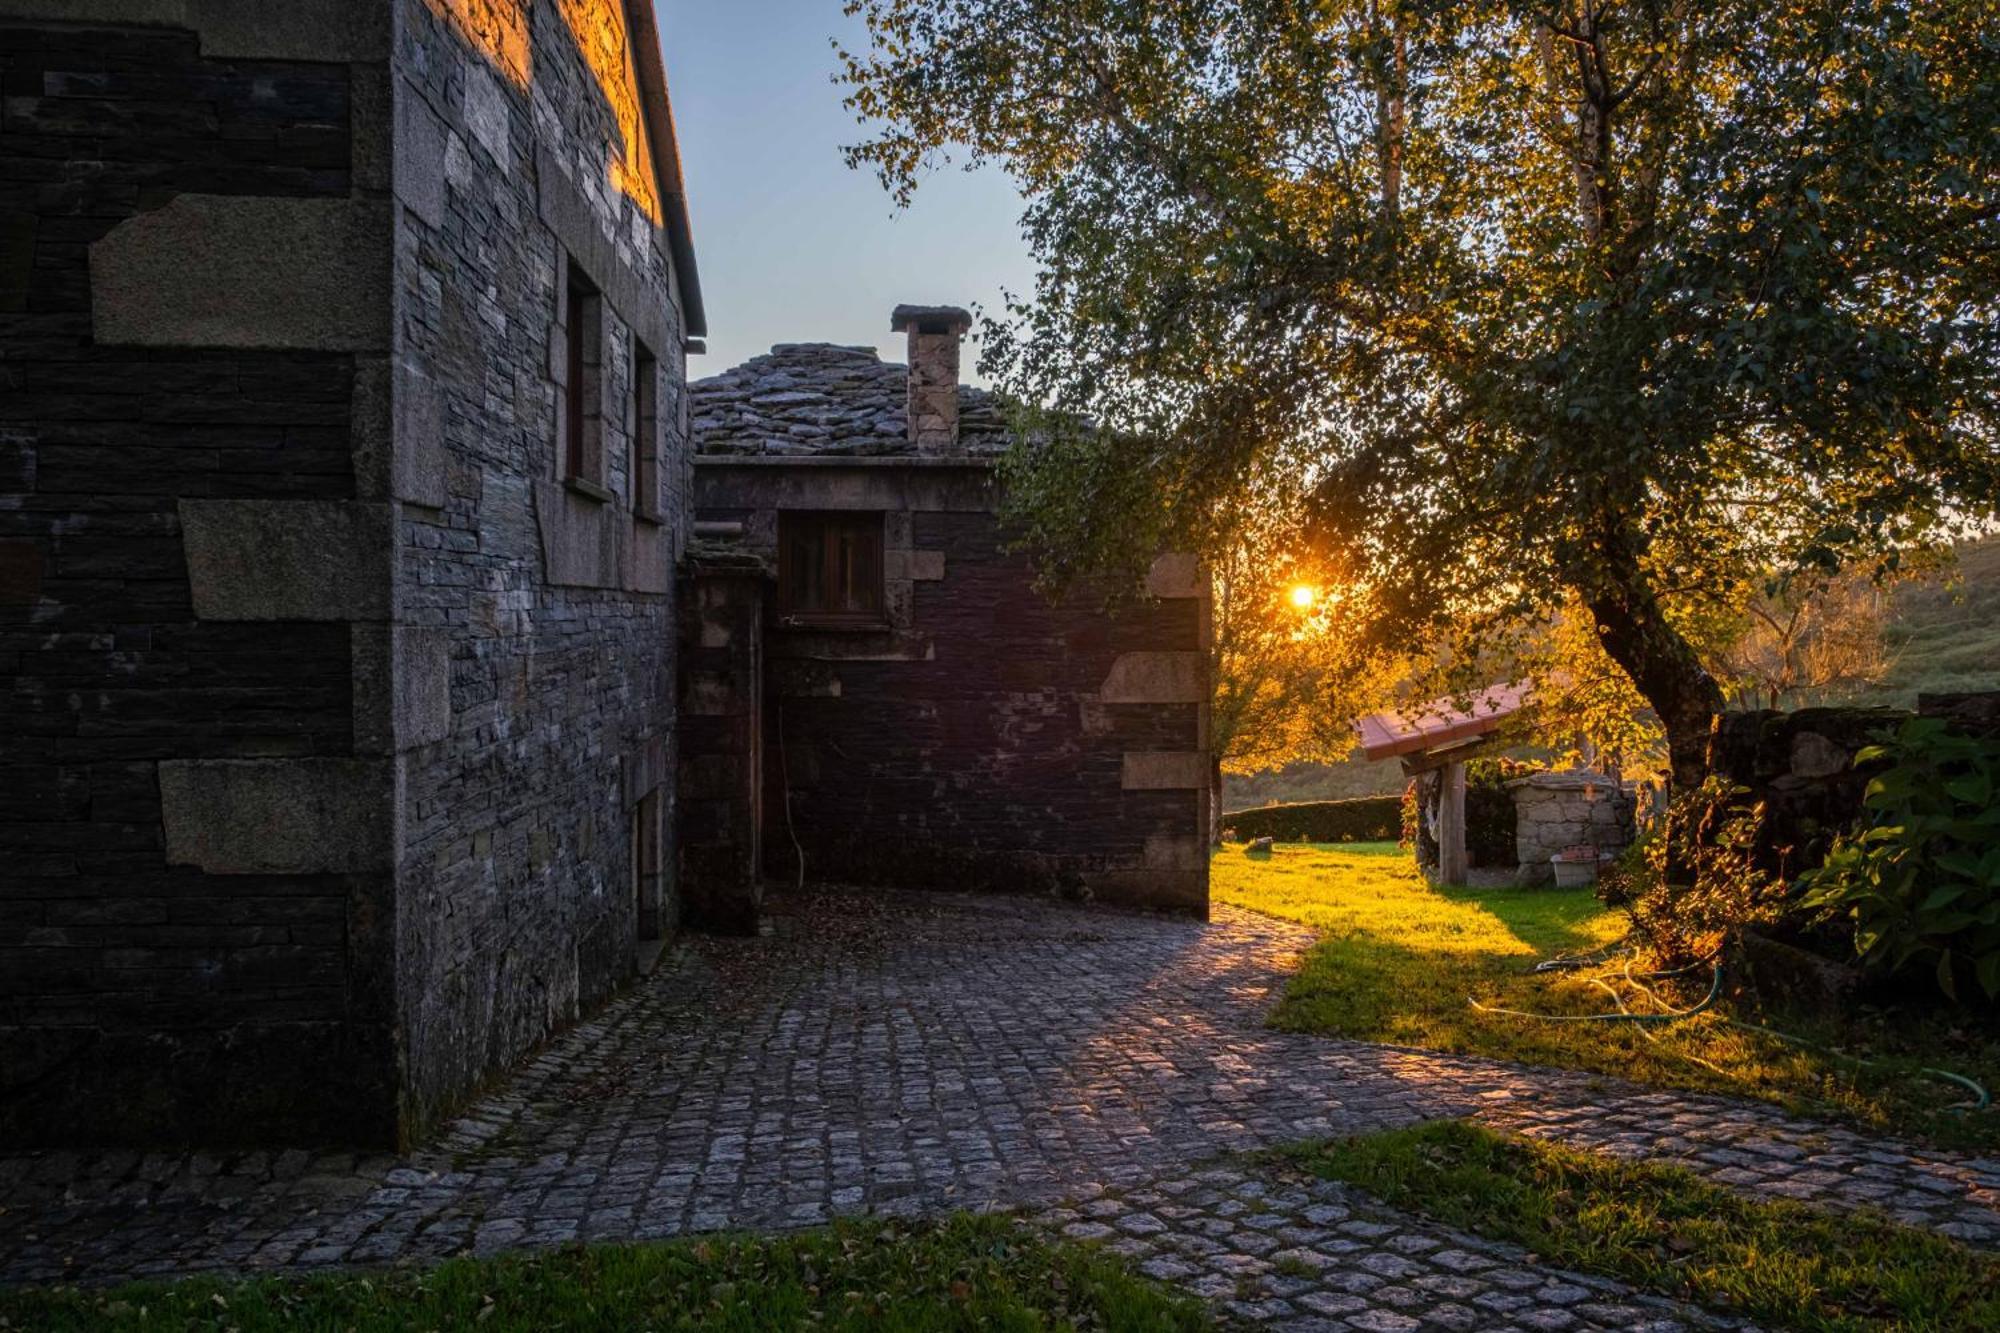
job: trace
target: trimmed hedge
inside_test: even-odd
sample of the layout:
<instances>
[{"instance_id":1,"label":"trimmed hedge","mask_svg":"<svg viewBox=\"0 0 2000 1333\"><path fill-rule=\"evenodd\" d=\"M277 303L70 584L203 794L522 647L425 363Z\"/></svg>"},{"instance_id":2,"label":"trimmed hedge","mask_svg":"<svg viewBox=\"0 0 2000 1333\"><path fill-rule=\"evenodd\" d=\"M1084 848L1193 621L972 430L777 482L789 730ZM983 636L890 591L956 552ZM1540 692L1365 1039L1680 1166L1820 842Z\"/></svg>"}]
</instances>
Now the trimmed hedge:
<instances>
[{"instance_id":1,"label":"trimmed hedge","mask_svg":"<svg viewBox=\"0 0 2000 1333\"><path fill-rule=\"evenodd\" d=\"M1222 826L1243 841L1268 836L1287 843L1396 842L1401 836L1401 798L1395 795L1330 801L1292 803L1262 807L1225 815Z\"/></svg>"}]
</instances>

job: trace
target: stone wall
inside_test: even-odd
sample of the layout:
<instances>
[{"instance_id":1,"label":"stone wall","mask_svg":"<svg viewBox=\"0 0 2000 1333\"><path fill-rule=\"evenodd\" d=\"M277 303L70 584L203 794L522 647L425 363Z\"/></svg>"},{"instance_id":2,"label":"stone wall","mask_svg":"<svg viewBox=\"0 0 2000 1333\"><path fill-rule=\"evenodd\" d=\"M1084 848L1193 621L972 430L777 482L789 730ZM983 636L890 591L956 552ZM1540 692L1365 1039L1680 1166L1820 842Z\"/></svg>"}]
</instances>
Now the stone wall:
<instances>
[{"instance_id":1,"label":"stone wall","mask_svg":"<svg viewBox=\"0 0 2000 1333\"><path fill-rule=\"evenodd\" d=\"M381 464L390 251L385 148L387 7L326 3L204 6L202 32L182 27L184 5L18 1L0 6L0 670L0 1143L264 1137L393 1139L392 795L387 692L372 653L389 621L389 496Z\"/></svg>"},{"instance_id":2,"label":"stone wall","mask_svg":"<svg viewBox=\"0 0 2000 1333\"><path fill-rule=\"evenodd\" d=\"M1034 589L1028 559L1003 549L988 465L936 460L778 460L703 458L696 465L698 518L743 523L745 548L769 557L776 550L779 509L851 509L884 513L888 625L872 630L800 629L768 621L764 745L764 862L772 879L787 882L796 872L795 837L811 879L858 884L1062 893L1199 914L1207 912L1205 604L1195 562L1170 556L1154 569L1153 599L1109 615L1088 589L1055 606Z\"/></svg>"},{"instance_id":3,"label":"stone wall","mask_svg":"<svg viewBox=\"0 0 2000 1333\"><path fill-rule=\"evenodd\" d=\"M398 962L406 1040L404 1106L413 1128L432 1122L468 1090L605 997L630 972L641 915L669 924L678 916L671 877L647 890L634 881L641 821L672 828L675 626L672 569L683 537L687 468L681 293L659 217L660 188L636 130L632 32L621 0L566 0L529 6L501 0L397 0L402 18L394 70L402 224L397 255L398 383L416 432L436 449L418 470L430 489L403 508L398 585L404 620L424 633L448 682L448 714L405 758ZM566 337L570 321L588 321L586 380L589 475L569 476L563 439ZM654 356L650 429L634 399L640 344ZM565 298L573 265L596 295L573 310Z\"/></svg>"},{"instance_id":4,"label":"stone wall","mask_svg":"<svg viewBox=\"0 0 2000 1333\"><path fill-rule=\"evenodd\" d=\"M1590 845L1602 853L1616 853L1629 846L1635 836L1636 796L1613 779L1597 773L1550 771L1515 780L1507 785L1516 810L1515 845L1520 883L1546 883L1554 878L1550 858L1573 846Z\"/></svg>"},{"instance_id":5,"label":"stone wall","mask_svg":"<svg viewBox=\"0 0 2000 1333\"><path fill-rule=\"evenodd\" d=\"M657 932L676 913L659 843L672 818L674 568L687 500L684 241L647 143L664 111L649 11L620 0L6 0L0 41L0 671L0 1140L393 1141L419 1134L462 1095L603 996L631 969L641 922ZM588 324L589 475L568 475L561 424L568 328Z\"/></svg>"},{"instance_id":6,"label":"stone wall","mask_svg":"<svg viewBox=\"0 0 2000 1333\"><path fill-rule=\"evenodd\" d=\"M1872 768L1854 763L1855 755L1910 719L1911 712L1889 708L1825 707L1788 712L1765 710L1725 714L1718 718L1711 746L1711 764L1717 773L1748 792L1746 800L1764 802L1765 820L1758 839L1758 861L1768 871L1788 877L1820 864L1834 835L1858 819ZM1974 734L2000 735L2000 694L1925 695L1919 702L1918 713L1944 718L1956 729Z\"/></svg>"}]
</instances>

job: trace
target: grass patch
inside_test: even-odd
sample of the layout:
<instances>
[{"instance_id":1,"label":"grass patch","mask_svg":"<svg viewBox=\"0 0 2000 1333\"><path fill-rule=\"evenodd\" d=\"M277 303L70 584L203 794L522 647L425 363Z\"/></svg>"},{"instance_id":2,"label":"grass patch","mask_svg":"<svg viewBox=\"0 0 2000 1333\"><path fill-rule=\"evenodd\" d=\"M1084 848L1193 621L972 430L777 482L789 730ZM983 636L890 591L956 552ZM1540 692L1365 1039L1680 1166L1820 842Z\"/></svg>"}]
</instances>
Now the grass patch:
<instances>
[{"instance_id":1,"label":"grass patch","mask_svg":"<svg viewBox=\"0 0 2000 1333\"><path fill-rule=\"evenodd\" d=\"M1629 927L1624 913L1603 908L1590 890L1437 888L1429 885L1395 845L1279 846L1268 856L1251 857L1234 848L1218 853L1211 868L1213 900L1307 924L1322 934L1288 985L1271 1021L1276 1028L1588 1070L1653 1085L1756 1098L1799 1112L1963 1148L2000 1146L2000 1111L1965 1116L1951 1110L1964 1091L1921 1074L1924 1065L1949 1068L2000 1087L2000 1036L1967 1020L1880 1013L1841 1023L1827 1016L1795 1013L1708 1014L1664 1028L1608 1023L1557 1023L1481 1014L1466 1002L1550 1014L1596 1014L1614 1009L1611 997L1582 974L1527 974L1537 959L1587 952L1621 940ZM1821 1048L1803 1047L1730 1025L1730 1015L1805 1037ZM1662 991L1677 1007L1692 1004L1707 987L1701 976L1689 987Z\"/></svg>"},{"instance_id":2,"label":"grass patch","mask_svg":"<svg viewBox=\"0 0 2000 1333\"><path fill-rule=\"evenodd\" d=\"M1008 1219L962 1216L936 1223L852 1223L775 1237L722 1236L663 1244L574 1247L544 1253L450 1261L427 1271L131 1285L111 1290L0 1290L0 1328L55 1333L73 1330L280 1330L553 1329L754 1331L804 1328L928 1333L932 1330L1104 1330L1108 1333L1188 1333L1213 1327L1200 1304L1137 1278L1095 1250L1047 1239Z\"/></svg>"},{"instance_id":3,"label":"grass patch","mask_svg":"<svg viewBox=\"0 0 2000 1333\"><path fill-rule=\"evenodd\" d=\"M1755 1201L1711 1185L1676 1167L1634 1164L1451 1121L1281 1152L1277 1155L1323 1177L1351 1182L1395 1207L1421 1212L1452 1227L1515 1243L1562 1267L1612 1276L1670 1297L1721 1307L1772 1326L1810 1330L1988 1330L2000 1327L2000 1259L1871 1214L1835 1215L1785 1201Z\"/></svg>"}]
</instances>

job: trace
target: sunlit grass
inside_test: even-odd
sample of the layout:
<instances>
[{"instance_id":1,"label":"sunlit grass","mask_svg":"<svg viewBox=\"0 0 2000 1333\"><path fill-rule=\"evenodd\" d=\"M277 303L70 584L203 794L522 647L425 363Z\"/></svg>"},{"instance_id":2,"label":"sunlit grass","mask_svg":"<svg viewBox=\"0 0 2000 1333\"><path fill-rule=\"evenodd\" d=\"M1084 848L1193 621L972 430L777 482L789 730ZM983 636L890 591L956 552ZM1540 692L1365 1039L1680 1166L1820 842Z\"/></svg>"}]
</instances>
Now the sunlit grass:
<instances>
[{"instance_id":1,"label":"sunlit grass","mask_svg":"<svg viewBox=\"0 0 2000 1333\"><path fill-rule=\"evenodd\" d=\"M1877 1015L1844 1023L1821 1013L1740 1014L1724 1007L1666 1027L1600 1022L1565 1023L1480 1013L1468 1001L1537 1014L1586 1015L1615 1011L1614 990L1635 1008L1657 1008L1609 965L1572 973L1530 975L1538 959L1590 953L1619 942L1629 930L1625 914L1604 908L1589 890L1435 888L1393 844L1279 847L1265 857L1226 848L1211 864L1213 900L1312 925L1323 937L1306 956L1270 1021L1277 1028L1593 1071L1654 1085L1756 1098L1807 1113L1958 1146L2000 1145L2000 1114L1961 1115L1951 1110L1964 1091L1921 1074L1922 1065L1950 1067L1992 1086L2000 1080L2000 1036L1933 1016ZM1733 1026L1730 1017L1746 1018L1874 1062L1874 1067ZM1701 998L1711 978L1700 974L1679 985L1655 984L1664 1002L1685 1008Z\"/></svg>"},{"instance_id":2,"label":"sunlit grass","mask_svg":"<svg viewBox=\"0 0 2000 1333\"><path fill-rule=\"evenodd\" d=\"M939 1330L1105 1330L1120 1333L1187 1333L1212 1327L1200 1304L1135 1277L1101 1252L1047 1239L1008 1219L963 1216L936 1223L855 1222L775 1237L718 1236L674 1243L574 1247L540 1254L454 1260L433 1269L234 1281L200 1279L99 1290L0 1290L0 1329L60 1333L94 1330L238 1330L242 1333L301 1329L374 1331L432 1329L528 1330L573 1329L734 1330L744 1333L811 1328L923 1333Z\"/></svg>"},{"instance_id":3,"label":"sunlit grass","mask_svg":"<svg viewBox=\"0 0 2000 1333\"><path fill-rule=\"evenodd\" d=\"M1516 1138L1454 1121L1276 1153L1325 1178L1351 1182L1397 1208L1420 1212L1452 1226L1523 1246L1557 1266L1612 1276L1665 1295L1721 1307L1770 1327L1816 1330L1878 1329L1987 1330L2000 1327L2000 1259L1872 1214L1836 1215L1785 1201L1754 1200L1708 1184L1680 1168L1624 1162L1569 1147Z\"/></svg>"}]
</instances>

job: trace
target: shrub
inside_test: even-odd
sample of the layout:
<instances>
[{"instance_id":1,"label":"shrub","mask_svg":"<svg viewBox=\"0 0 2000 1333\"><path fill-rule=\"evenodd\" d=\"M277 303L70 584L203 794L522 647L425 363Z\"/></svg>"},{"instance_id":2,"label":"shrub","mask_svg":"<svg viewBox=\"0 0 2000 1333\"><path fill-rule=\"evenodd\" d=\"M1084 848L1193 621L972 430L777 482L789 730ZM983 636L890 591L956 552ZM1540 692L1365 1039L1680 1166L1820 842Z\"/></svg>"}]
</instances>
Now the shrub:
<instances>
[{"instance_id":1,"label":"shrub","mask_svg":"<svg viewBox=\"0 0 2000 1333\"><path fill-rule=\"evenodd\" d=\"M1615 863L1600 885L1599 896L1609 904L1625 906L1666 963L1688 963L1712 957L1746 928L1766 928L1783 921L1788 909L1786 885L1757 867L1756 844L1765 816L1763 804L1747 802L1748 790L1711 776L1700 789L1676 797L1662 833L1656 831L1638 841ZM1677 851L1681 876L1692 883L1669 883L1668 860Z\"/></svg>"},{"instance_id":2,"label":"shrub","mask_svg":"<svg viewBox=\"0 0 2000 1333\"><path fill-rule=\"evenodd\" d=\"M1852 926L1855 953L1865 968L1885 976L1928 967L1945 993L1958 999L1962 982L1969 976L1989 998L2000 998L2000 798L2000 744L1954 733L1940 719L1916 718L1856 756L1856 763L1889 762L1866 788L1861 822L1836 839L1822 866L1800 877L1800 908L1818 919Z\"/></svg>"},{"instance_id":3,"label":"shrub","mask_svg":"<svg viewBox=\"0 0 2000 1333\"><path fill-rule=\"evenodd\" d=\"M1506 784L1537 771L1535 766L1502 757L1475 759L1467 762L1466 826L1468 860L1473 867L1514 867L1518 861L1516 838L1517 809Z\"/></svg>"},{"instance_id":4,"label":"shrub","mask_svg":"<svg viewBox=\"0 0 2000 1333\"><path fill-rule=\"evenodd\" d=\"M1268 836L1282 842L1338 843L1351 842L1396 841L1399 835L1401 797L1383 796L1319 802L1305 802L1256 808L1227 815L1223 823L1243 841Z\"/></svg>"}]
</instances>

